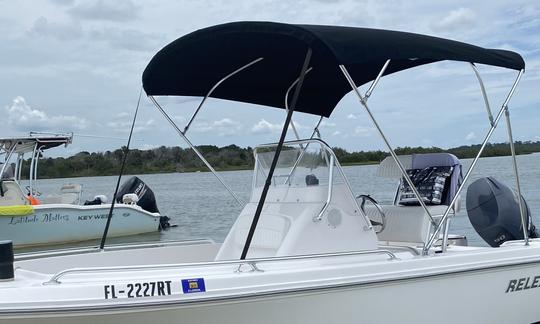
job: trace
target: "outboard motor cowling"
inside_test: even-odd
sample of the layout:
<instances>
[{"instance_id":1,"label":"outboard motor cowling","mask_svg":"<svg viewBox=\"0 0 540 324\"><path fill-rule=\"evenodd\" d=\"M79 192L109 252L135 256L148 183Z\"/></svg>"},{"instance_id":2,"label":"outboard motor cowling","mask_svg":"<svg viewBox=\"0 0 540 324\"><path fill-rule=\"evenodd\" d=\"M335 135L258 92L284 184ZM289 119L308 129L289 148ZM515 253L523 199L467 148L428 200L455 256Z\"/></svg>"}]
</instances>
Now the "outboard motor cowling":
<instances>
[{"instance_id":1,"label":"outboard motor cowling","mask_svg":"<svg viewBox=\"0 0 540 324\"><path fill-rule=\"evenodd\" d=\"M135 194L138 196L138 200L136 204L146 211L153 213L159 213L154 193L142 180L135 176L134 176L123 183L116 196L116 201L122 204L124 195L129 194Z\"/></svg>"},{"instance_id":2,"label":"outboard motor cowling","mask_svg":"<svg viewBox=\"0 0 540 324\"><path fill-rule=\"evenodd\" d=\"M523 231L521 225L521 216L519 204L517 197L511 189L497 180L491 177L485 177L477 180L470 185L467 192L466 201L466 207L469 219L475 230L490 246L497 247L506 241L523 239ZM521 197L523 203L525 207L526 221L528 225L529 237L534 238L539 237L534 225L532 224L529 208L525 200Z\"/></svg>"}]
</instances>

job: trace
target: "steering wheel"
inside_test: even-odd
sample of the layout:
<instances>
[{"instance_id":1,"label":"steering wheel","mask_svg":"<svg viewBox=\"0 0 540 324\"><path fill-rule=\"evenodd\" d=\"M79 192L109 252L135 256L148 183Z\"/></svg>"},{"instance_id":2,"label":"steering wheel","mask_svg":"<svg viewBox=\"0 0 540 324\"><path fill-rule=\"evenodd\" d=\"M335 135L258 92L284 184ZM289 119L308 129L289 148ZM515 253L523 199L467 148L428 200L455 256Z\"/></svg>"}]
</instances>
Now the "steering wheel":
<instances>
[{"instance_id":1,"label":"steering wheel","mask_svg":"<svg viewBox=\"0 0 540 324\"><path fill-rule=\"evenodd\" d=\"M363 194L358 196L357 195L356 199L361 199L360 206L361 210L367 215L365 211L365 205L366 201L368 201L373 204L376 208L378 212L381 217L381 222L375 221L370 219L372 226L376 227L380 227L379 230L375 229L375 233L378 234L382 232L385 229L386 225L386 216L382 208L376 200L369 195L365 195Z\"/></svg>"}]
</instances>

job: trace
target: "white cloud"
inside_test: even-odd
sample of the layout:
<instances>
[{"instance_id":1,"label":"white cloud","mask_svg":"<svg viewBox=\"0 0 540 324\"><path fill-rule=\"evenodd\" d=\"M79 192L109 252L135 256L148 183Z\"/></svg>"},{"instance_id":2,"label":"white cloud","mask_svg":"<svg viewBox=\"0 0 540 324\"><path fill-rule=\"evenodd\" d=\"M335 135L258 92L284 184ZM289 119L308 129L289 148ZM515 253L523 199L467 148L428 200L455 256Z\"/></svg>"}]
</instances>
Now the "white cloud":
<instances>
[{"instance_id":1,"label":"white cloud","mask_svg":"<svg viewBox=\"0 0 540 324\"><path fill-rule=\"evenodd\" d=\"M137 16L139 7L128 0L118 1L109 1L99 0L92 3L90 1L86 1L68 10L70 14L77 18L89 20L108 21L123 22L135 19Z\"/></svg>"},{"instance_id":2,"label":"white cloud","mask_svg":"<svg viewBox=\"0 0 540 324\"><path fill-rule=\"evenodd\" d=\"M322 121L320 126L323 127L329 127L327 128L335 127L336 125L336 123L326 121ZM295 125L296 127L296 124Z\"/></svg>"},{"instance_id":3,"label":"white cloud","mask_svg":"<svg viewBox=\"0 0 540 324\"><path fill-rule=\"evenodd\" d=\"M121 112L116 115L118 119L119 118L123 118L130 117L131 115L130 113L126 112Z\"/></svg>"},{"instance_id":4,"label":"white cloud","mask_svg":"<svg viewBox=\"0 0 540 324\"><path fill-rule=\"evenodd\" d=\"M74 0L48 0L52 3L61 6L68 6L73 4L74 2Z\"/></svg>"},{"instance_id":5,"label":"white cloud","mask_svg":"<svg viewBox=\"0 0 540 324\"><path fill-rule=\"evenodd\" d=\"M81 26L77 22L64 23L48 22L50 21L46 18L42 16L35 20L33 25L28 31L29 35L38 36L52 37L62 41L68 41L77 39L81 37L83 33Z\"/></svg>"},{"instance_id":6,"label":"white cloud","mask_svg":"<svg viewBox=\"0 0 540 324\"><path fill-rule=\"evenodd\" d=\"M174 115L170 117L172 118L172 119L178 123L182 123L187 122L187 120L184 116L180 115Z\"/></svg>"},{"instance_id":7,"label":"white cloud","mask_svg":"<svg viewBox=\"0 0 540 324\"><path fill-rule=\"evenodd\" d=\"M87 35L90 41L102 41L108 43L111 47L131 51L151 51L158 47L163 41L162 35L155 33L148 33L137 30L130 29L108 28L101 29L96 29L88 32ZM188 100L184 101L188 103Z\"/></svg>"},{"instance_id":8,"label":"white cloud","mask_svg":"<svg viewBox=\"0 0 540 324\"><path fill-rule=\"evenodd\" d=\"M432 29L437 32L442 32L460 30L469 29L475 24L476 20L476 15L471 9L462 7L455 10L453 10L447 15L443 18L436 21L431 25Z\"/></svg>"},{"instance_id":9,"label":"white cloud","mask_svg":"<svg viewBox=\"0 0 540 324\"><path fill-rule=\"evenodd\" d=\"M282 131L283 127L283 123L273 123L269 122L265 119L261 119L256 124L252 126L251 131L252 133L261 134L275 133L279 133ZM308 129L308 127L306 127L295 121L293 121L295 128L299 131L303 129ZM292 129L291 125L289 125L288 131L291 131Z\"/></svg>"},{"instance_id":10,"label":"white cloud","mask_svg":"<svg viewBox=\"0 0 540 324\"><path fill-rule=\"evenodd\" d=\"M107 123L107 126L115 132L118 133L128 133L131 128L133 120L131 119L122 119L118 121L112 121ZM135 133L139 133L147 131L153 128L155 120L151 118L141 124L140 120L136 121L135 126L133 132Z\"/></svg>"},{"instance_id":11,"label":"white cloud","mask_svg":"<svg viewBox=\"0 0 540 324\"><path fill-rule=\"evenodd\" d=\"M228 118L223 118L223 119L215 121L213 122L214 126L219 127L236 127L240 124L237 122L235 122Z\"/></svg>"},{"instance_id":12,"label":"white cloud","mask_svg":"<svg viewBox=\"0 0 540 324\"><path fill-rule=\"evenodd\" d=\"M13 101L11 105L6 106L4 110L6 114L7 123L12 126L21 131L43 131L47 130L56 131L68 131L85 129L87 126L87 121L83 118L67 115L63 115L49 116L45 111L34 109L27 104L25 98L21 96L17 96Z\"/></svg>"},{"instance_id":13,"label":"white cloud","mask_svg":"<svg viewBox=\"0 0 540 324\"><path fill-rule=\"evenodd\" d=\"M225 118L211 122L207 122L203 121L197 123L192 126L194 131L203 133L210 132L219 136L229 136L237 134L243 129L243 125L236 121L234 121L229 118Z\"/></svg>"},{"instance_id":14,"label":"white cloud","mask_svg":"<svg viewBox=\"0 0 540 324\"><path fill-rule=\"evenodd\" d=\"M355 135L361 137L368 137L372 136L372 133L374 129L373 127L357 126L354 131Z\"/></svg>"},{"instance_id":15,"label":"white cloud","mask_svg":"<svg viewBox=\"0 0 540 324\"><path fill-rule=\"evenodd\" d=\"M470 141L474 140L475 138L476 140L476 134L473 132L471 132L467 134L465 138L465 140Z\"/></svg>"},{"instance_id":16,"label":"white cloud","mask_svg":"<svg viewBox=\"0 0 540 324\"><path fill-rule=\"evenodd\" d=\"M332 136L338 136L342 133L339 131L334 131L332 134Z\"/></svg>"},{"instance_id":17,"label":"white cloud","mask_svg":"<svg viewBox=\"0 0 540 324\"><path fill-rule=\"evenodd\" d=\"M348 114L346 118L352 120L358 119L357 118L357 116L353 114Z\"/></svg>"},{"instance_id":18,"label":"white cloud","mask_svg":"<svg viewBox=\"0 0 540 324\"><path fill-rule=\"evenodd\" d=\"M271 123L264 119L261 119L258 123L253 126L251 130L254 133L260 134L278 132L282 129L282 125L278 123L275 124Z\"/></svg>"},{"instance_id":19,"label":"white cloud","mask_svg":"<svg viewBox=\"0 0 540 324\"><path fill-rule=\"evenodd\" d=\"M161 145L151 144L143 144L140 148L140 150L151 150L156 148L160 146Z\"/></svg>"}]
</instances>

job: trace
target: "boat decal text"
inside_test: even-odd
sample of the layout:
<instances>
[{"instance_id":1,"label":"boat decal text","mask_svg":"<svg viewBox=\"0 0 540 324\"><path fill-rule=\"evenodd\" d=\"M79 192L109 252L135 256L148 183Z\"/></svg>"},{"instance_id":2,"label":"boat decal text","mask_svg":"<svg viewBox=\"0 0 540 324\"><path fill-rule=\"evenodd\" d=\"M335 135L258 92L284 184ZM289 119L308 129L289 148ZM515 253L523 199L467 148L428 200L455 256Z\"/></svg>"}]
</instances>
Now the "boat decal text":
<instances>
[{"instance_id":1,"label":"boat decal text","mask_svg":"<svg viewBox=\"0 0 540 324\"><path fill-rule=\"evenodd\" d=\"M533 288L540 288L540 276L535 276L533 277L528 277L516 279L513 279L509 281L506 291L506 293L519 291L523 290L527 290Z\"/></svg>"},{"instance_id":2,"label":"boat decal text","mask_svg":"<svg viewBox=\"0 0 540 324\"><path fill-rule=\"evenodd\" d=\"M118 284L116 285L104 285L104 299L129 298L151 297L158 296L166 296L171 295L171 280L165 281L159 281L136 283L129 283L125 285Z\"/></svg>"},{"instance_id":3,"label":"boat decal text","mask_svg":"<svg viewBox=\"0 0 540 324\"><path fill-rule=\"evenodd\" d=\"M190 293L205 292L206 290L205 285L204 278L195 278L193 279L183 279L181 280L182 284L182 289L185 294Z\"/></svg>"},{"instance_id":4,"label":"boat decal text","mask_svg":"<svg viewBox=\"0 0 540 324\"><path fill-rule=\"evenodd\" d=\"M12 216L9 221L8 225L13 225L35 223L45 223L70 222L70 214L52 213L45 213L40 215L38 214L23 216ZM97 221L106 220L108 217L108 213L101 213L99 214L75 215L76 218L71 218L79 221ZM124 217L130 217L130 212L125 212L121 215Z\"/></svg>"},{"instance_id":5,"label":"boat decal text","mask_svg":"<svg viewBox=\"0 0 540 324\"><path fill-rule=\"evenodd\" d=\"M84 220L90 220L95 219L93 220L107 219L108 217L108 213L102 213L104 214L86 215L78 216L78 219L79 221ZM114 214L113 215L114 217Z\"/></svg>"},{"instance_id":6,"label":"boat decal text","mask_svg":"<svg viewBox=\"0 0 540 324\"><path fill-rule=\"evenodd\" d=\"M41 215L31 215L22 217L18 216L11 217L9 225L13 225L29 223L47 223L58 222L69 221L69 215L56 213L55 214L51 213L45 213Z\"/></svg>"}]
</instances>

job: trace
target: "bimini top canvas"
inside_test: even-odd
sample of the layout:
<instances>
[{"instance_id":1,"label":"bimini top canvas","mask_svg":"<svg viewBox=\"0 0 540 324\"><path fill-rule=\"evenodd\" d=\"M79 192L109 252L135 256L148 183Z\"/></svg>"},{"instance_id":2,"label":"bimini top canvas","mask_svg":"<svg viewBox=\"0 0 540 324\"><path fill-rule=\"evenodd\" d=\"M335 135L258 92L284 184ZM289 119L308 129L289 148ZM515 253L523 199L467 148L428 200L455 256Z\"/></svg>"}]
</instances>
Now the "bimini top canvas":
<instances>
[{"instance_id":1,"label":"bimini top canvas","mask_svg":"<svg viewBox=\"0 0 540 324\"><path fill-rule=\"evenodd\" d=\"M143 74L143 85L147 95L205 96L214 85L230 73L258 59L256 63L228 79L212 93L212 97L281 108L285 108L284 96L299 75L308 48L312 48L311 69L305 78L295 111L329 117L336 105L351 89L338 67L344 64L358 86L375 79L387 59L391 61L384 74L392 73L421 65L444 60L451 60L485 64L518 70L524 69L525 63L519 54L506 50L488 49L456 41L405 32L336 26L298 25L268 22L235 22L202 29L181 37L160 50L149 63Z\"/></svg>"}]
</instances>

